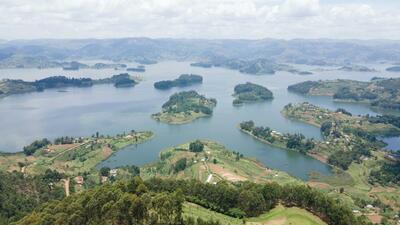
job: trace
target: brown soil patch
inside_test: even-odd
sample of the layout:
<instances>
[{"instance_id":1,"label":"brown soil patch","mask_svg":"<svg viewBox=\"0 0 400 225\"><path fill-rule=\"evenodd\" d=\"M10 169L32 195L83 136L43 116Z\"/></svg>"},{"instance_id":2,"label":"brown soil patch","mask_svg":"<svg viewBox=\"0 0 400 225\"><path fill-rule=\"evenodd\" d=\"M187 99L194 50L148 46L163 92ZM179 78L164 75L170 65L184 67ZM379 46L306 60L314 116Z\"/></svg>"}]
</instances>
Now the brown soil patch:
<instances>
[{"instance_id":1,"label":"brown soil patch","mask_svg":"<svg viewBox=\"0 0 400 225\"><path fill-rule=\"evenodd\" d=\"M246 222L246 225L284 225L287 219L286 217L281 217L283 218L278 218L265 222Z\"/></svg>"},{"instance_id":2,"label":"brown soil patch","mask_svg":"<svg viewBox=\"0 0 400 225\"><path fill-rule=\"evenodd\" d=\"M371 193L389 192L391 193L396 192L396 188L388 187L373 187L370 192Z\"/></svg>"},{"instance_id":3,"label":"brown soil patch","mask_svg":"<svg viewBox=\"0 0 400 225\"><path fill-rule=\"evenodd\" d=\"M319 189L329 189L330 187L330 185L322 182L307 182L307 184L311 187Z\"/></svg>"},{"instance_id":4,"label":"brown soil patch","mask_svg":"<svg viewBox=\"0 0 400 225\"><path fill-rule=\"evenodd\" d=\"M206 174L207 170L205 166L204 165L205 164L199 165L198 174L199 180L203 181L202 180L207 178L203 177L204 174Z\"/></svg>"},{"instance_id":5,"label":"brown soil patch","mask_svg":"<svg viewBox=\"0 0 400 225\"><path fill-rule=\"evenodd\" d=\"M324 163L327 163L327 157L318 153L314 152L311 152L307 153L308 155Z\"/></svg>"},{"instance_id":6,"label":"brown soil patch","mask_svg":"<svg viewBox=\"0 0 400 225\"><path fill-rule=\"evenodd\" d=\"M377 214L372 214L374 215L367 215L367 217L372 223L376 224L380 224L382 218L383 217Z\"/></svg>"},{"instance_id":7,"label":"brown soil patch","mask_svg":"<svg viewBox=\"0 0 400 225\"><path fill-rule=\"evenodd\" d=\"M73 144L66 144L54 145L50 145L48 148L51 150L57 151L58 150L64 150L78 146L80 144L75 143Z\"/></svg>"},{"instance_id":8,"label":"brown soil patch","mask_svg":"<svg viewBox=\"0 0 400 225\"><path fill-rule=\"evenodd\" d=\"M101 152L103 156L103 157L107 157L111 155L113 151L112 150L112 149L106 146L104 147L103 147Z\"/></svg>"},{"instance_id":9,"label":"brown soil patch","mask_svg":"<svg viewBox=\"0 0 400 225\"><path fill-rule=\"evenodd\" d=\"M212 172L229 181L233 181L234 182L239 181L243 181L247 180L245 177L238 175L224 169L218 165L213 164L209 164L209 167Z\"/></svg>"}]
</instances>

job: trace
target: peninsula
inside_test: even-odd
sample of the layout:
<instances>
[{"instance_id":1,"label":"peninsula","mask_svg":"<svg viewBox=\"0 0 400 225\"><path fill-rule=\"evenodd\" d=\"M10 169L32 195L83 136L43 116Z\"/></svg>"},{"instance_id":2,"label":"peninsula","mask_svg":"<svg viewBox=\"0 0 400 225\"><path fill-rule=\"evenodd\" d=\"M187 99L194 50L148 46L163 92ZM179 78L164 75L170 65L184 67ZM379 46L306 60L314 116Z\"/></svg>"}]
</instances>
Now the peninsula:
<instances>
[{"instance_id":1,"label":"peninsula","mask_svg":"<svg viewBox=\"0 0 400 225\"><path fill-rule=\"evenodd\" d=\"M337 79L339 80L316 81L308 81L288 86L288 90L300 94L311 95L332 96L337 101L341 101L360 102L367 103L374 107L396 110L400 110L400 78L392 78L388 79L374 79L369 82L346 80Z\"/></svg>"}]
</instances>

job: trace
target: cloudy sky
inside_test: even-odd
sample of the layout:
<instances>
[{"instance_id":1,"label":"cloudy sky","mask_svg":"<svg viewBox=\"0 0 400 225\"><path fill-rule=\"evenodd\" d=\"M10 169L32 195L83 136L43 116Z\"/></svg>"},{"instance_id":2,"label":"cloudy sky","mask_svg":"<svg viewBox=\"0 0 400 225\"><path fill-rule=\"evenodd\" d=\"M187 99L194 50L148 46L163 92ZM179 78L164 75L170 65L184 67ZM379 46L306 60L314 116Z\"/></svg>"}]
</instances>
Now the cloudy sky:
<instances>
[{"instance_id":1,"label":"cloudy sky","mask_svg":"<svg viewBox=\"0 0 400 225\"><path fill-rule=\"evenodd\" d=\"M98 38L139 37L206 38L244 38L248 39L271 38L282 38L286 39L299 38L395 39L400 41L400 0L0 0L0 39L70 38Z\"/></svg>"}]
</instances>

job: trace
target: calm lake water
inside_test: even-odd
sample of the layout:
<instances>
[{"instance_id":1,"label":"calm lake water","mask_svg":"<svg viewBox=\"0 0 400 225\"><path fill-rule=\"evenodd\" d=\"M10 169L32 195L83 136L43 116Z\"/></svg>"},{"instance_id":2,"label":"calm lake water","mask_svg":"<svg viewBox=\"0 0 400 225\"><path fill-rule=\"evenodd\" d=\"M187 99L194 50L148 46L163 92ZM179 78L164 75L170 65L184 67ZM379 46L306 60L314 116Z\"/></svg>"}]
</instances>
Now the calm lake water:
<instances>
[{"instance_id":1,"label":"calm lake water","mask_svg":"<svg viewBox=\"0 0 400 225\"><path fill-rule=\"evenodd\" d=\"M286 119L279 113L285 104L307 101L331 109L344 108L354 114L377 114L365 105L333 102L330 97L306 97L287 92L288 85L307 80L332 79L340 78L344 79L369 80L374 76L387 77L396 77L400 74L384 72L384 65L371 65L383 72L367 73L332 71L314 72L314 75L304 76L281 72L271 75L258 76L242 74L236 71L219 68L210 69L191 67L189 62L162 62L146 67L146 72L140 74L144 80L133 88L115 88L111 85L100 85L89 88L68 88L61 91L53 89L42 92L10 96L0 100L0 150L7 152L21 151L22 147L36 139L47 137L51 139L61 136L88 136L98 131L102 134L115 134L131 130L149 130L155 132L155 137L146 143L135 146L131 146L119 151L101 165L112 167L129 164L142 165L157 160L159 152L163 149L195 139L210 139L220 142L232 150L241 152L246 156L255 158L271 168L285 171L292 175L302 179L307 179L309 172L314 171L329 175L330 167L312 158L296 152L274 148L261 143L237 130L237 125L243 120L253 120L259 125L268 126L280 132L300 132L309 137L321 139L319 128ZM151 114L160 111L161 106L174 92L193 89L209 97L216 98L218 102L212 117L199 119L190 124L180 125L170 125L157 122L150 118ZM33 80L55 75L64 75L72 77L82 77L103 78L122 72L111 69L99 70L88 69L76 71L63 71L59 69L8 69L0 71L0 78ZM274 94L274 100L264 103L250 104L239 107L232 106L232 96L234 85L248 81L267 86ZM153 88L153 83L160 80L177 78L181 73L193 73L203 75L203 84L186 88L176 88L165 91L160 91ZM298 69L313 70L317 67L295 65ZM394 139L394 148L399 148L398 139Z\"/></svg>"}]
</instances>

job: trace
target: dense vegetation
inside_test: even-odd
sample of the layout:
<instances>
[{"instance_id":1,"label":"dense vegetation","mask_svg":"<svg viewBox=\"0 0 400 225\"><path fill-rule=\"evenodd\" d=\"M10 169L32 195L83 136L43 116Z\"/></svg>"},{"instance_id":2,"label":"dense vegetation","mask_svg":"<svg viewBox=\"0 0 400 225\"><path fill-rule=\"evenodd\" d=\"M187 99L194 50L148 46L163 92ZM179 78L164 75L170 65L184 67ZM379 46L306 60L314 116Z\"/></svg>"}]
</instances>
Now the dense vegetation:
<instances>
[{"instance_id":1,"label":"dense vegetation","mask_svg":"<svg viewBox=\"0 0 400 225\"><path fill-rule=\"evenodd\" d=\"M124 74L115 75L109 78L94 80L90 78L70 78L63 76L53 76L31 82L20 80L14 80L6 79L0 81L0 97L3 96L15 94L25 93L38 91L42 91L46 89L55 88L78 87L90 87L96 84L112 83L117 87L133 86L138 83L127 73L122 73Z\"/></svg>"},{"instance_id":2,"label":"dense vegetation","mask_svg":"<svg viewBox=\"0 0 400 225\"><path fill-rule=\"evenodd\" d=\"M302 94L309 94L311 89L313 88L317 88L319 86L319 82L315 81L306 81L304 82L288 86L288 90L294 92Z\"/></svg>"},{"instance_id":3,"label":"dense vegetation","mask_svg":"<svg viewBox=\"0 0 400 225\"><path fill-rule=\"evenodd\" d=\"M382 166L378 169L372 170L370 174L369 181L373 183L375 182L387 185L391 185L395 184L399 185L400 183L400 156L398 153L391 156L395 159L393 160L381 162Z\"/></svg>"},{"instance_id":4,"label":"dense vegetation","mask_svg":"<svg viewBox=\"0 0 400 225\"><path fill-rule=\"evenodd\" d=\"M24 147L23 146L23 150L24 154L28 156L34 154L36 151L37 150L42 148L52 143L47 139L45 138L41 140L36 140L29 145Z\"/></svg>"},{"instance_id":5,"label":"dense vegetation","mask_svg":"<svg viewBox=\"0 0 400 225\"><path fill-rule=\"evenodd\" d=\"M68 78L64 76L51 76L53 77L49 77L39 80L35 81L34 84L38 89L38 90L42 90L50 88L69 87L89 87L93 85L93 80L90 78Z\"/></svg>"},{"instance_id":6,"label":"dense vegetation","mask_svg":"<svg viewBox=\"0 0 400 225\"><path fill-rule=\"evenodd\" d=\"M259 126L259 127L255 126L254 121L247 121L240 123L240 129L250 133L256 137L266 141L271 144L274 144L278 146L298 151L304 154L313 149L315 146L313 139L307 139L304 135L300 134L281 134L274 132L271 128Z\"/></svg>"},{"instance_id":7,"label":"dense vegetation","mask_svg":"<svg viewBox=\"0 0 400 225\"><path fill-rule=\"evenodd\" d=\"M122 74L114 75L111 77L97 80L96 83L110 83L114 84L115 87L131 87L136 85L138 83L127 73L120 73Z\"/></svg>"},{"instance_id":8,"label":"dense vegetation","mask_svg":"<svg viewBox=\"0 0 400 225\"><path fill-rule=\"evenodd\" d=\"M373 106L388 109L400 110L400 78L378 79L374 78L369 82L365 82L350 80L312 81L308 81L292 85L287 88L291 91L302 94L323 95L333 96L334 99L344 101L348 101L365 102L369 103Z\"/></svg>"},{"instance_id":9,"label":"dense vegetation","mask_svg":"<svg viewBox=\"0 0 400 225\"><path fill-rule=\"evenodd\" d=\"M309 210L320 217L329 224L345 225L368 224L363 218L355 218L351 210L337 201L314 189L301 185L288 185L282 186L275 183L257 184L248 182L232 184L221 182L216 185L206 184L193 180L188 181L180 180L165 180L154 178L146 181L146 186L151 190L157 192L167 191L172 193L176 190L181 190L184 195L186 200L225 214L235 217L248 217L257 216L272 209L279 203L289 207L296 206Z\"/></svg>"},{"instance_id":10,"label":"dense vegetation","mask_svg":"<svg viewBox=\"0 0 400 225\"><path fill-rule=\"evenodd\" d=\"M193 74L182 74L178 78L174 80L170 80L160 81L154 83L154 87L157 89L163 89L163 90L172 88L173 87L184 87L199 83L202 83L203 79L202 76Z\"/></svg>"},{"instance_id":11,"label":"dense vegetation","mask_svg":"<svg viewBox=\"0 0 400 225\"><path fill-rule=\"evenodd\" d=\"M61 201L50 202L39 208L33 213L15 224L19 225L66 224L77 224L81 225L90 224L140 224L145 225L149 224L160 225L219 224L219 222L196 221L192 219L182 219L182 204L185 200L202 206L237 218L257 216L272 209L279 203L289 207L295 206L307 209L317 215L329 224L342 225L355 225L370 224L362 217L355 217L349 208L330 197L314 189L301 185L288 185L282 186L275 183L259 184L247 182L232 184L221 182L215 185L207 184L193 180L168 180L153 178L144 182L137 177L128 181L121 181L111 185L107 185L87 191L81 194L76 194Z\"/></svg>"},{"instance_id":12,"label":"dense vegetation","mask_svg":"<svg viewBox=\"0 0 400 225\"><path fill-rule=\"evenodd\" d=\"M61 179L62 175L54 171L47 170L44 175L36 176L28 176L18 172L9 173L0 171L0 224L8 224L11 222L16 221L32 211L34 208L43 203L53 199L62 199L64 196L64 189L54 184Z\"/></svg>"},{"instance_id":13,"label":"dense vegetation","mask_svg":"<svg viewBox=\"0 0 400 225\"><path fill-rule=\"evenodd\" d=\"M233 104L240 104L244 102L250 102L268 100L273 98L273 93L268 89L260 85L255 84L248 82L244 84L239 84L235 86L234 91L234 95L236 98L233 102Z\"/></svg>"},{"instance_id":14,"label":"dense vegetation","mask_svg":"<svg viewBox=\"0 0 400 225\"><path fill-rule=\"evenodd\" d=\"M58 145L61 144L70 144L74 143L75 139L75 138L67 136L63 136L63 137L56 138L54 141L54 144Z\"/></svg>"},{"instance_id":15,"label":"dense vegetation","mask_svg":"<svg viewBox=\"0 0 400 225\"><path fill-rule=\"evenodd\" d=\"M90 224L106 224L133 225L138 224L147 225L218 225L218 222L189 219L182 218L182 205L184 201L184 197L179 190L172 193L160 192L152 192L143 182L140 178L137 177L126 182L118 182L114 185L107 185L87 191L81 194L77 194L63 200L50 202L41 207L33 213L15 224L37 225L52 224L65 224L72 225L77 224L81 225Z\"/></svg>"},{"instance_id":16,"label":"dense vegetation","mask_svg":"<svg viewBox=\"0 0 400 225\"><path fill-rule=\"evenodd\" d=\"M193 152L202 152L204 148L204 144L199 140L197 140L195 141L190 143L189 148L190 151Z\"/></svg>"},{"instance_id":17,"label":"dense vegetation","mask_svg":"<svg viewBox=\"0 0 400 225\"><path fill-rule=\"evenodd\" d=\"M336 166L342 169L347 170L352 162L360 160L362 156L367 157L371 157L372 155L370 149L369 149L362 145L357 145L359 146L355 146L352 150L348 151L340 150L336 151L328 157L328 163L332 165Z\"/></svg>"},{"instance_id":18,"label":"dense vegetation","mask_svg":"<svg viewBox=\"0 0 400 225\"><path fill-rule=\"evenodd\" d=\"M170 113L177 113L193 111L197 113L201 112L207 115L212 114L212 109L216 104L216 99L208 99L202 95L201 95L194 91L183 91L185 92L180 92L172 95L167 102L162 105L163 111Z\"/></svg>"},{"instance_id":19,"label":"dense vegetation","mask_svg":"<svg viewBox=\"0 0 400 225\"><path fill-rule=\"evenodd\" d=\"M378 123L391 124L396 127L400 128L400 116L388 115L379 115L375 116L367 116L369 122L374 123Z\"/></svg>"}]
</instances>

